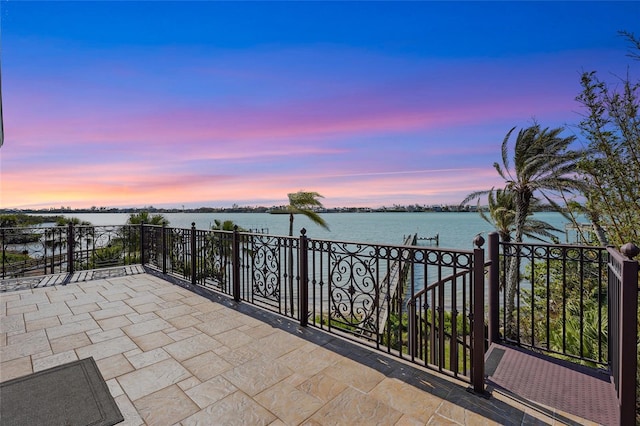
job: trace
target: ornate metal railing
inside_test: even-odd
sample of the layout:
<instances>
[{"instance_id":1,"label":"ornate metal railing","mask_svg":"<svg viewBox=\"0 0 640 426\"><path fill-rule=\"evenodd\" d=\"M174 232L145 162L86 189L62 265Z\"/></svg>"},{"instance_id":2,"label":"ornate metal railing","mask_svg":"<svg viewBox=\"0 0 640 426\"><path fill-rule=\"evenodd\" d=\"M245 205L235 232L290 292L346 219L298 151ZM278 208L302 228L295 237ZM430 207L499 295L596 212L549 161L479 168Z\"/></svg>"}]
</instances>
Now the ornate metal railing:
<instances>
[{"instance_id":1,"label":"ornate metal railing","mask_svg":"<svg viewBox=\"0 0 640 426\"><path fill-rule=\"evenodd\" d=\"M388 353L441 371L471 382L472 362L471 338L473 269L476 262L481 273L484 259L474 260L474 251L459 251L413 246L394 246L308 239L304 230L300 237L290 237L232 231L211 231L145 226L142 244L145 264L168 275L186 280L195 285L209 288L297 320L304 325L309 325L356 340ZM430 309L438 313L438 322L432 324L424 311L416 311L416 294L432 281L438 284L429 288L440 293ZM483 278L480 272L480 287L483 288ZM425 356L436 352L443 354ZM450 353L456 363L451 363Z\"/></svg>"},{"instance_id":2,"label":"ornate metal railing","mask_svg":"<svg viewBox=\"0 0 640 426\"><path fill-rule=\"evenodd\" d=\"M602 366L608 363L607 332L607 252L605 248L585 246L518 243L500 243L500 331L504 341L573 359Z\"/></svg>"},{"instance_id":3,"label":"ornate metal railing","mask_svg":"<svg viewBox=\"0 0 640 426\"><path fill-rule=\"evenodd\" d=\"M139 238L140 226L80 226L71 224L67 226L0 228L1 263L0 268L1 279L62 273L141 263Z\"/></svg>"}]
</instances>

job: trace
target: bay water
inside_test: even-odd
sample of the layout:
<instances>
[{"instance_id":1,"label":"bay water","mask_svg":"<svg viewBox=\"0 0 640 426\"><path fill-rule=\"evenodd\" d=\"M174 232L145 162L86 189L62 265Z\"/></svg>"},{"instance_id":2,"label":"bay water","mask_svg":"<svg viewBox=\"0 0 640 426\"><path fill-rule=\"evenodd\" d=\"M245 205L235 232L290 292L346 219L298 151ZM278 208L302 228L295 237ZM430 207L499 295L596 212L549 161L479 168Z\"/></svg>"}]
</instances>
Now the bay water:
<instances>
[{"instance_id":1,"label":"bay water","mask_svg":"<svg viewBox=\"0 0 640 426\"><path fill-rule=\"evenodd\" d=\"M455 249L473 249L473 238L479 233L486 238L487 234L494 231L492 225L483 220L478 213L468 212L418 212L414 213L394 212L373 212L369 213L326 213L321 215L329 226L330 230L326 230L312 222L303 215L296 215L294 222L294 236L298 236L301 229L306 228L308 238L326 240L401 245L405 236L416 233L421 238L439 236L439 247ZM222 221L230 220L242 228L262 231L272 235L288 236L289 224L289 214L252 213L162 213L169 222L168 226L178 228L190 228L193 222L197 229L209 230L216 220ZM130 215L126 213L79 213L64 215L87 221L94 225L120 225L125 224ZM533 215L536 219L545 221L562 231L557 234L560 242L569 242L564 231L568 222L560 213L550 212L540 212ZM428 241L420 241L418 245L434 245Z\"/></svg>"}]
</instances>

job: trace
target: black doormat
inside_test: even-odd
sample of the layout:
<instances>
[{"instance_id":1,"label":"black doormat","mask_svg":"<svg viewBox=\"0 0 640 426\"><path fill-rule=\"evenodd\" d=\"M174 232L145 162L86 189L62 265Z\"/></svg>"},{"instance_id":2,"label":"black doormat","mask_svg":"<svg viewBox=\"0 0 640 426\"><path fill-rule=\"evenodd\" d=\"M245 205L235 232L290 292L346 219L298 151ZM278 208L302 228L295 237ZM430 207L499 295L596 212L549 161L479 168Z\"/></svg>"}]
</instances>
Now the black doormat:
<instances>
[{"instance_id":1,"label":"black doormat","mask_svg":"<svg viewBox=\"0 0 640 426\"><path fill-rule=\"evenodd\" d=\"M48 425L81 426L93 425L109 426L119 423L124 420L93 358L87 358L0 383L0 417L3 426L18 425Z\"/></svg>"}]
</instances>

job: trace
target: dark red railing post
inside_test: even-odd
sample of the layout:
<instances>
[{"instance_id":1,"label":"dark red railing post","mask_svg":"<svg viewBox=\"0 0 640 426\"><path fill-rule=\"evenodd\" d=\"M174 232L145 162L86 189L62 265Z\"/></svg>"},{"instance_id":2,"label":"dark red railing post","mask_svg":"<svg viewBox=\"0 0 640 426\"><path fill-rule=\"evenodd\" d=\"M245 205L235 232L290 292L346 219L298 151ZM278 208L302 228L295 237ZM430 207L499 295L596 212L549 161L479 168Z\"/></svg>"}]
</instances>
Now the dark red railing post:
<instances>
[{"instance_id":1,"label":"dark red railing post","mask_svg":"<svg viewBox=\"0 0 640 426\"><path fill-rule=\"evenodd\" d=\"M197 269L196 271L197 260L196 251L197 253L196 236L196 231L195 222L192 222L191 232L190 247L191 271L191 284L196 285L197 283Z\"/></svg>"},{"instance_id":2,"label":"dark red railing post","mask_svg":"<svg viewBox=\"0 0 640 426\"><path fill-rule=\"evenodd\" d=\"M163 221L162 226L162 231L161 229L162 234L161 238L162 250L162 273L165 274L167 273L167 252L166 225L166 221Z\"/></svg>"},{"instance_id":3,"label":"dark red railing post","mask_svg":"<svg viewBox=\"0 0 640 426\"><path fill-rule=\"evenodd\" d=\"M74 256L75 240L73 223L71 221L68 225L67 234L67 273L72 274L75 272L74 267Z\"/></svg>"},{"instance_id":4,"label":"dark red railing post","mask_svg":"<svg viewBox=\"0 0 640 426\"><path fill-rule=\"evenodd\" d=\"M145 251L144 230L144 222L141 222L140 227L140 261L141 265L145 265Z\"/></svg>"},{"instance_id":5,"label":"dark red railing post","mask_svg":"<svg viewBox=\"0 0 640 426\"><path fill-rule=\"evenodd\" d=\"M499 236L498 232L493 232L488 235L488 253L489 259L488 290L489 294L488 299L488 334L489 344L500 341L499 326L499 314L500 310L499 303Z\"/></svg>"},{"instance_id":6,"label":"dark red railing post","mask_svg":"<svg viewBox=\"0 0 640 426\"><path fill-rule=\"evenodd\" d=\"M238 227L239 226L235 225L233 230L232 241L232 275L233 297L236 302L240 302L241 299L240 294L240 245Z\"/></svg>"},{"instance_id":7,"label":"dark red railing post","mask_svg":"<svg viewBox=\"0 0 640 426\"><path fill-rule=\"evenodd\" d=\"M472 272L473 276L472 280L473 288L472 321L472 366L471 377L473 392L480 395L485 395L484 384L484 345L485 341L484 324L484 254L482 247L485 241L481 235L477 235L474 240L475 247L473 253L473 268Z\"/></svg>"},{"instance_id":8,"label":"dark red railing post","mask_svg":"<svg viewBox=\"0 0 640 426\"><path fill-rule=\"evenodd\" d=\"M637 300L638 294L638 261L633 259L640 251L634 244L628 243L621 247L621 251L627 258L622 261L620 297L619 339L620 338L618 381L619 387L618 391L620 407L620 425L628 425L635 424L636 418L637 342L637 310L638 304Z\"/></svg>"},{"instance_id":9,"label":"dark red railing post","mask_svg":"<svg viewBox=\"0 0 640 426\"><path fill-rule=\"evenodd\" d=\"M6 232L4 228L1 230L2 236L2 242L1 240L2 246L2 276L3 280L5 278L6 270Z\"/></svg>"},{"instance_id":10,"label":"dark red railing post","mask_svg":"<svg viewBox=\"0 0 640 426\"><path fill-rule=\"evenodd\" d=\"M299 312L299 320L301 326L307 326L308 322L308 241L306 235L306 229L302 227L301 232L299 246L299 260L298 258L299 268L298 294Z\"/></svg>"}]
</instances>

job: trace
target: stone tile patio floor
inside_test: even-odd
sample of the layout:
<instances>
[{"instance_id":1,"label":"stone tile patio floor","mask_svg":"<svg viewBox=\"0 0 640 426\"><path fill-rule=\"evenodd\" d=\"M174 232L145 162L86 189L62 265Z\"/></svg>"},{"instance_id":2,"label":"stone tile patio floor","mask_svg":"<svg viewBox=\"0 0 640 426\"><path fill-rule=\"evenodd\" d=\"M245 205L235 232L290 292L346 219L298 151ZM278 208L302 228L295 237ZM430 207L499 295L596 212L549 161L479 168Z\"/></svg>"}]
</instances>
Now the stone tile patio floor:
<instances>
[{"instance_id":1,"label":"stone tile patio floor","mask_svg":"<svg viewBox=\"0 0 640 426\"><path fill-rule=\"evenodd\" d=\"M299 425L385 425L452 424L471 425L494 424L590 424L584 420L548 408L531 405L495 391L489 400L466 392L465 384L367 349L310 327L303 328L294 322L244 303L237 304L222 296L208 293L206 297L148 274L143 274L39 288L0 293L0 382L78 359L94 357L125 419L125 425Z\"/></svg>"}]
</instances>

